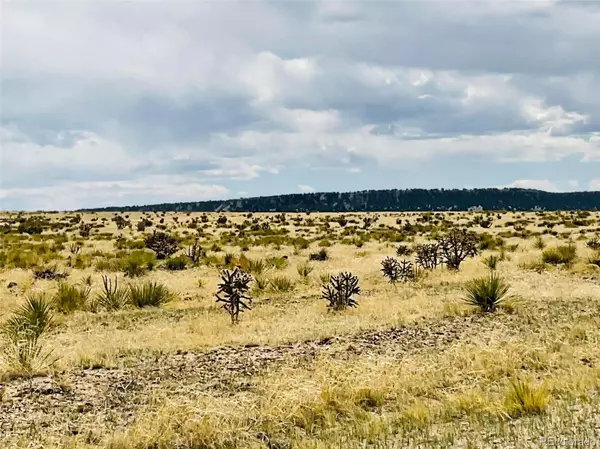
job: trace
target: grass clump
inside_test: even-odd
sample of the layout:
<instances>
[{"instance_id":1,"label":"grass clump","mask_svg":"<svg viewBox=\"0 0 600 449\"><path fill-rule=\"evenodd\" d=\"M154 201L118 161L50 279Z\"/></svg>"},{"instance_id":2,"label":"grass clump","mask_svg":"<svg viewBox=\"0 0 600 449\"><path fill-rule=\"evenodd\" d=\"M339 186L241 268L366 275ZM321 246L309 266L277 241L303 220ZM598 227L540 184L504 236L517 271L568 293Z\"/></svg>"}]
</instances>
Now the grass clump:
<instances>
[{"instance_id":1,"label":"grass clump","mask_svg":"<svg viewBox=\"0 0 600 449\"><path fill-rule=\"evenodd\" d=\"M499 276L493 272L487 277L477 278L470 281L465 285L466 294L464 298L465 302L473 306L479 307L482 312L494 312L502 302L508 299L508 293L510 286Z\"/></svg>"},{"instance_id":2,"label":"grass clump","mask_svg":"<svg viewBox=\"0 0 600 449\"><path fill-rule=\"evenodd\" d=\"M547 264L558 265L562 264L567 265L572 264L576 260L577 256L577 250L575 245L570 244L568 245L562 245L544 250L542 254L542 261Z\"/></svg>"},{"instance_id":3,"label":"grass clump","mask_svg":"<svg viewBox=\"0 0 600 449\"><path fill-rule=\"evenodd\" d=\"M64 314L69 314L78 310L82 311L88 309L88 301L91 291L91 287L85 284L80 286L72 285L65 282L60 282L58 288L58 290L54 298L53 304L58 311Z\"/></svg>"},{"instance_id":4,"label":"grass clump","mask_svg":"<svg viewBox=\"0 0 600 449\"><path fill-rule=\"evenodd\" d=\"M275 276L269 279L269 286L272 291L279 293L284 293L293 291L295 288L295 283L291 279L284 275L278 275L280 276Z\"/></svg>"},{"instance_id":5,"label":"grass clump","mask_svg":"<svg viewBox=\"0 0 600 449\"><path fill-rule=\"evenodd\" d=\"M533 386L530 381L517 379L510 382L510 389L505 398L505 405L508 415L513 418L516 418L529 415L538 415L544 413L547 408L549 400L549 395L546 389L541 386Z\"/></svg>"},{"instance_id":6,"label":"grass clump","mask_svg":"<svg viewBox=\"0 0 600 449\"><path fill-rule=\"evenodd\" d=\"M129 285L129 298L132 305L139 308L150 307L158 307L172 300L173 295L168 288L161 284L153 282L146 282L141 285Z\"/></svg>"}]
</instances>

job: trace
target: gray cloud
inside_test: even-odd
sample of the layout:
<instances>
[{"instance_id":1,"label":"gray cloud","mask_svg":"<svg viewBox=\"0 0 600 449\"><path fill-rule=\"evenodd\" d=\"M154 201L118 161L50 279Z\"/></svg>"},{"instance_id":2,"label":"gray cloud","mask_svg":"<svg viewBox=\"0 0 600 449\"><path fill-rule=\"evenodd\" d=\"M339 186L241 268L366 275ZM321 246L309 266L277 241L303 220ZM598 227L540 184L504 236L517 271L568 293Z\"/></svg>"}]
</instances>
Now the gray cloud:
<instances>
[{"instance_id":1,"label":"gray cloud","mask_svg":"<svg viewBox=\"0 0 600 449\"><path fill-rule=\"evenodd\" d=\"M97 198L85 187L77 200L110 202L119 193L150 201L158 195L148 179L159 179L164 191L180 198L184 182L196 186L185 194L223 195L229 182L253 182L263 176L297 169L342 168L355 171L374 164L390 169L409 165L416 170L423 162L442 157L487 158L500 171L509 169L501 161L558 161L570 157L591 161L600 161L600 63L595 53L600 45L600 6L587 2L397 2L186 2L120 3L99 1L74 3L8 3L3 6L1 97L2 162L0 191L5 202L26 207L37 203L42 187L54 188L52 204L60 204L69 184L107 186L107 197ZM315 184L308 178L285 188ZM230 191L252 191L238 185ZM335 174L328 180L335 191Z\"/></svg>"}]
</instances>

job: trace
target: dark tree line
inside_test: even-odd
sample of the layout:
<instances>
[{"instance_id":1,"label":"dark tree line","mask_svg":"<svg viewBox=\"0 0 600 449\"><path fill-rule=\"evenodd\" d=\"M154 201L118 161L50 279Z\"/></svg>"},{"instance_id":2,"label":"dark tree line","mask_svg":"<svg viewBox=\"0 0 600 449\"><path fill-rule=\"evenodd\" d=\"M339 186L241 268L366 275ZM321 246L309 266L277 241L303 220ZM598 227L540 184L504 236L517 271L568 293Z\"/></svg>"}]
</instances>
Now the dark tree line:
<instances>
[{"instance_id":1,"label":"dark tree line","mask_svg":"<svg viewBox=\"0 0 600 449\"><path fill-rule=\"evenodd\" d=\"M600 192L583 192L553 193L528 189L441 189L373 190L341 193L335 192L280 195L238 199L223 201L207 201L104 208L100 209L89 209L89 211L152 211L203 212L219 211L228 212L328 212L393 211L428 211L467 210L472 207L480 206L485 210L532 210L538 208L546 210L596 210L600 208Z\"/></svg>"}]
</instances>

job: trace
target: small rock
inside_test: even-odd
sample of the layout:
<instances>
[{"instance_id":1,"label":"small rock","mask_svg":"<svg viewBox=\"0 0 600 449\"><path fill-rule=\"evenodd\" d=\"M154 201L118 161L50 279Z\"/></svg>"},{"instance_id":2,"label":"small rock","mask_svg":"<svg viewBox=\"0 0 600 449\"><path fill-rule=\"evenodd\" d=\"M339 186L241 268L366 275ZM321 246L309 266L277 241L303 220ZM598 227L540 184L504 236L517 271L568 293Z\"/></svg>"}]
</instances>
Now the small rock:
<instances>
[{"instance_id":1,"label":"small rock","mask_svg":"<svg viewBox=\"0 0 600 449\"><path fill-rule=\"evenodd\" d=\"M7 287L8 289L12 289L17 287L17 283L13 281L12 281L8 283Z\"/></svg>"}]
</instances>

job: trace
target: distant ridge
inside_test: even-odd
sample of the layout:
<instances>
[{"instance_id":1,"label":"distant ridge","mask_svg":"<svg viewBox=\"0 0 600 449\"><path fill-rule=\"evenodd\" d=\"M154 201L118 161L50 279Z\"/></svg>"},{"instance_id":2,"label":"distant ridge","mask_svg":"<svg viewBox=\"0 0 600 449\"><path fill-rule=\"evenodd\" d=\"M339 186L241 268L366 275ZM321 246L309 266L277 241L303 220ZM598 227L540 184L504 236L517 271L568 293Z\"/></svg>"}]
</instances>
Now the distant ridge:
<instances>
[{"instance_id":1,"label":"distant ridge","mask_svg":"<svg viewBox=\"0 0 600 449\"><path fill-rule=\"evenodd\" d=\"M487 188L485 189L442 189L372 190L342 193L334 192L291 194L233 199L222 201L215 200L207 201L154 204L150 205L82 209L79 211L129 211L226 212L357 212L380 211L444 211L448 210L463 211L479 206L485 210L514 210L523 211L540 209L547 210L600 210L600 191L557 193L528 189L507 188L503 189Z\"/></svg>"}]
</instances>

